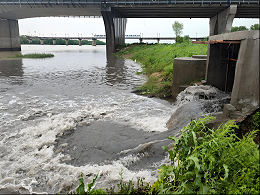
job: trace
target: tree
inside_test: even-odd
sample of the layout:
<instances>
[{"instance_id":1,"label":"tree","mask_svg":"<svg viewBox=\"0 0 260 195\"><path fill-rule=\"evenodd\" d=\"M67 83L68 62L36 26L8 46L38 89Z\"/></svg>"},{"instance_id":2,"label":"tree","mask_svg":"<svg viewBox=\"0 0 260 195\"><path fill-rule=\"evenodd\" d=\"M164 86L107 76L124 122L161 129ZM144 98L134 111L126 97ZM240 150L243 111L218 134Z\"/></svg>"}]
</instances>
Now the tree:
<instances>
[{"instance_id":1,"label":"tree","mask_svg":"<svg viewBox=\"0 0 260 195\"><path fill-rule=\"evenodd\" d=\"M176 37L181 35L184 27L183 28L183 24L178 22L179 21L175 21L173 25L172 23L173 32L174 30Z\"/></svg>"},{"instance_id":2,"label":"tree","mask_svg":"<svg viewBox=\"0 0 260 195\"><path fill-rule=\"evenodd\" d=\"M250 30L259 30L259 24L253 24L255 25L251 25Z\"/></svg>"},{"instance_id":3,"label":"tree","mask_svg":"<svg viewBox=\"0 0 260 195\"><path fill-rule=\"evenodd\" d=\"M240 31L250 30L245 26L240 26L238 27L236 26L231 28L231 32Z\"/></svg>"},{"instance_id":4,"label":"tree","mask_svg":"<svg viewBox=\"0 0 260 195\"><path fill-rule=\"evenodd\" d=\"M20 43L23 44L29 44L29 42L25 36L20 36Z\"/></svg>"}]
</instances>

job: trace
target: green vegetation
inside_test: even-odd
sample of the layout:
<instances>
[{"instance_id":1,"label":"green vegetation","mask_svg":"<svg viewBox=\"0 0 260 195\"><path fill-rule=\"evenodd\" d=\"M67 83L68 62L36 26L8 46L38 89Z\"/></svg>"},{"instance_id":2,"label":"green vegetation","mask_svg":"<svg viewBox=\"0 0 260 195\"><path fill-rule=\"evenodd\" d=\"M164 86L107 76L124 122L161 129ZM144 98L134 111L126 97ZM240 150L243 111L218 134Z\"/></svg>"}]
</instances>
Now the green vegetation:
<instances>
[{"instance_id":1,"label":"green vegetation","mask_svg":"<svg viewBox=\"0 0 260 195\"><path fill-rule=\"evenodd\" d=\"M184 40L186 40L185 42L172 44L137 44L129 45L116 53L117 56L126 57L141 63L143 71L136 74L143 74L147 75L148 79L146 83L142 86L138 88L136 92L140 94L145 94L151 96L156 96L160 98L171 98L172 77L173 67L174 58L181 57L191 57L194 55L203 55L207 54L207 45L199 44L193 44L188 41L187 35Z\"/></svg>"},{"instance_id":2,"label":"green vegetation","mask_svg":"<svg viewBox=\"0 0 260 195\"><path fill-rule=\"evenodd\" d=\"M177 21L175 21L173 25L172 23L172 28L174 32L176 37L181 35L184 27L183 25L184 24Z\"/></svg>"},{"instance_id":3,"label":"green vegetation","mask_svg":"<svg viewBox=\"0 0 260 195\"><path fill-rule=\"evenodd\" d=\"M242 31L249 30L246 26L236 26L231 28L231 32L240 31ZM251 25L250 30L260 30L259 29L259 24L253 24L255 25Z\"/></svg>"},{"instance_id":4,"label":"green vegetation","mask_svg":"<svg viewBox=\"0 0 260 195\"><path fill-rule=\"evenodd\" d=\"M241 139L236 136L235 129L240 128L231 121L219 127L215 132L205 126L205 122L213 119L213 117L206 117L197 121L190 121L190 124L182 130L182 134L178 140L175 136L167 137L175 142L172 150L168 149L168 147L164 147L170 155L171 165L167 166L164 164L159 169L159 178L153 185L153 191L157 193L168 193L187 194L191 193L208 194L259 194L259 149L253 140L257 130L252 131L247 135Z\"/></svg>"},{"instance_id":5,"label":"green vegetation","mask_svg":"<svg viewBox=\"0 0 260 195\"><path fill-rule=\"evenodd\" d=\"M255 25L251 25L250 30L259 30L259 24L253 24Z\"/></svg>"},{"instance_id":6,"label":"green vegetation","mask_svg":"<svg viewBox=\"0 0 260 195\"><path fill-rule=\"evenodd\" d=\"M182 130L179 139L174 136L167 137L174 142L172 149L164 146L163 148L169 152L170 165L162 164L158 170L159 178L152 186L143 184L143 179L138 179L137 187L135 187L131 180L127 183L122 183L122 174L120 183L118 185L118 192L113 189L107 190L99 189L94 189L90 190L97 177L97 175L88 187L87 194L106 194L172 194L248 194L259 194L259 141L257 145L253 140L255 137L259 127L259 112L253 115L252 124L258 123L249 133L242 138L238 138L235 132L240 127L232 121L228 121L227 123L220 126L215 130L209 129L206 125L207 122L216 118L210 116L197 120L190 121L189 125ZM79 186L77 190L78 194L85 194L83 179L81 177Z\"/></svg>"},{"instance_id":7,"label":"green vegetation","mask_svg":"<svg viewBox=\"0 0 260 195\"><path fill-rule=\"evenodd\" d=\"M41 44L40 39L32 39L30 43L29 40L24 36L20 36L20 43L23 44L36 44L40 45ZM65 40L61 39L56 39L56 45L66 45L66 44ZM44 44L45 45L53 45L53 40L51 39L45 39L43 40ZM79 40L69 40L68 43L68 45L79 45ZM82 40L81 44L84 45L92 45L92 41L84 40ZM106 43L102 41L96 40L96 44L99 45L106 45Z\"/></svg>"},{"instance_id":8,"label":"green vegetation","mask_svg":"<svg viewBox=\"0 0 260 195\"><path fill-rule=\"evenodd\" d=\"M54 57L54 55L52 54L48 54L42 53L44 54L35 53L31 53L33 54L27 54L23 55L21 54L17 54L14 56L9 56L6 58L47 58Z\"/></svg>"}]
</instances>

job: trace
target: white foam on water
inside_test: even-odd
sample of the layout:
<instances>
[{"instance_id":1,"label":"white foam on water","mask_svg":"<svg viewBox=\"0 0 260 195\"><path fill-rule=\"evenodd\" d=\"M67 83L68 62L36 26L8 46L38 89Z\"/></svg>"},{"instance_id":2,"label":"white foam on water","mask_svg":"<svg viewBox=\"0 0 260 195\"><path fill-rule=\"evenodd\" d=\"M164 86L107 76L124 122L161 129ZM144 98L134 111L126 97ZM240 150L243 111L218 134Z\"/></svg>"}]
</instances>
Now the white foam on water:
<instances>
[{"instance_id":1,"label":"white foam on water","mask_svg":"<svg viewBox=\"0 0 260 195\"><path fill-rule=\"evenodd\" d=\"M0 165L1 172L0 183L0 192L6 190L10 192L26 192L39 194L46 193L67 193L77 187L81 172L88 176L84 176L85 182L89 184L97 172L102 171L97 184L100 187L115 186L121 178L119 174L123 173L123 181L127 183L130 179L137 183L137 177L145 177L147 182L153 183L156 179L156 174L147 170L131 171L126 168L130 163L138 161L141 156L137 156L131 155L115 161L108 165L88 165L77 167L65 164L64 161L70 159L71 156L53 152L54 146L57 136L61 136L65 131L76 129L77 125L82 125L90 123L95 120L108 120L129 125L135 127L148 131L152 131L158 128L160 132L165 129L164 122L160 122L159 113L166 119L167 112L164 116L163 108L170 112L171 109L164 105L157 103L153 100L131 94L129 95L121 94L114 96L112 95L97 100L90 97L83 97L79 102L65 100L57 105L55 101L46 100L44 103L41 97L34 97L29 100L20 100L15 103L24 104L20 101L31 101L33 98L34 104L39 105L27 110L23 114L12 116L13 121L17 123L25 123L29 126L19 129L18 127L11 132L1 135L4 137L0 140L0 147L6 148L7 152L4 153ZM71 107L75 111L58 113L56 112L60 110L66 109L66 107ZM158 124L154 129L152 126L153 122ZM154 117L149 116L149 112L154 113Z\"/></svg>"}]
</instances>

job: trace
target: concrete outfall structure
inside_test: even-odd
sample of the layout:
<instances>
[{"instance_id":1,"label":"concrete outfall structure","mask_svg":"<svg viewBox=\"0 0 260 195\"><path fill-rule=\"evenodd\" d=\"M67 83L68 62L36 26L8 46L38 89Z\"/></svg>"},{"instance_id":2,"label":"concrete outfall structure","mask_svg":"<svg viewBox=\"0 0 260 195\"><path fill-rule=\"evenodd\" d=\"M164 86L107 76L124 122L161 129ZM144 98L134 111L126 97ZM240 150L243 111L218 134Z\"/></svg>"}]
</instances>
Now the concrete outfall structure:
<instances>
[{"instance_id":1,"label":"concrete outfall structure","mask_svg":"<svg viewBox=\"0 0 260 195\"><path fill-rule=\"evenodd\" d=\"M191 81L194 80L198 80L205 77L206 68L207 60L207 56L205 55L195 55L191 57L174 58L173 68L173 72L172 89L172 93L173 99L176 99L177 95L187 87L188 87Z\"/></svg>"},{"instance_id":2,"label":"concrete outfall structure","mask_svg":"<svg viewBox=\"0 0 260 195\"><path fill-rule=\"evenodd\" d=\"M259 108L259 30L253 31L243 31L223 34L221 35L210 36L208 41L219 40L225 40L230 42L229 44L225 43L208 44L208 54L206 76L205 83L216 87L222 90L225 90L231 92L231 100L230 104L224 106L223 113L225 117L233 118L245 113L249 113ZM236 42L240 41L240 44L231 44L236 41Z\"/></svg>"}]
</instances>

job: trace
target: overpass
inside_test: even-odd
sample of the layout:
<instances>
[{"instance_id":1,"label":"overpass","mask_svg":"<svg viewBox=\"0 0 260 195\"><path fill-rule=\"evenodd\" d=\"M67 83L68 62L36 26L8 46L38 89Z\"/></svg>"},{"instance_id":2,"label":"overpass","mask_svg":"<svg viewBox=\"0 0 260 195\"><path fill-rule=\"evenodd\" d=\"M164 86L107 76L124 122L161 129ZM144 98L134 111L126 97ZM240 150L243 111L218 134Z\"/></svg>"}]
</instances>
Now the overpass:
<instances>
[{"instance_id":1,"label":"overpass","mask_svg":"<svg viewBox=\"0 0 260 195\"><path fill-rule=\"evenodd\" d=\"M96 46L96 40L101 39L106 39L106 35L95 35L92 37L79 37L81 36L75 37L51 37L31 36L25 35L25 37L29 40L29 44L33 39L37 39L41 41L41 45L44 45L44 40L49 39L49 40L52 39L54 45L56 44L56 40L60 39L65 40L66 46L68 46L69 40L78 40L79 42L79 46L82 46L82 40L92 40L92 46ZM158 44L160 40L174 40L177 38L175 37L142 37L139 35L125 35L125 39L138 39L141 44L143 41L144 40L156 40ZM195 38L190 38L190 40L202 41L207 37L197 37Z\"/></svg>"},{"instance_id":2,"label":"overpass","mask_svg":"<svg viewBox=\"0 0 260 195\"><path fill-rule=\"evenodd\" d=\"M259 18L259 0L174 0L90 0L0 0L0 50L10 50L12 51L21 49L20 45L18 19L37 17L60 16L102 16L104 22L106 34L107 51L114 52L117 44L123 44L125 40L125 33L127 18L210 18L210 31L209 35L215 35L232 31L231 30L232 24L234 18Z\"/></svg>"}]
</instances>

